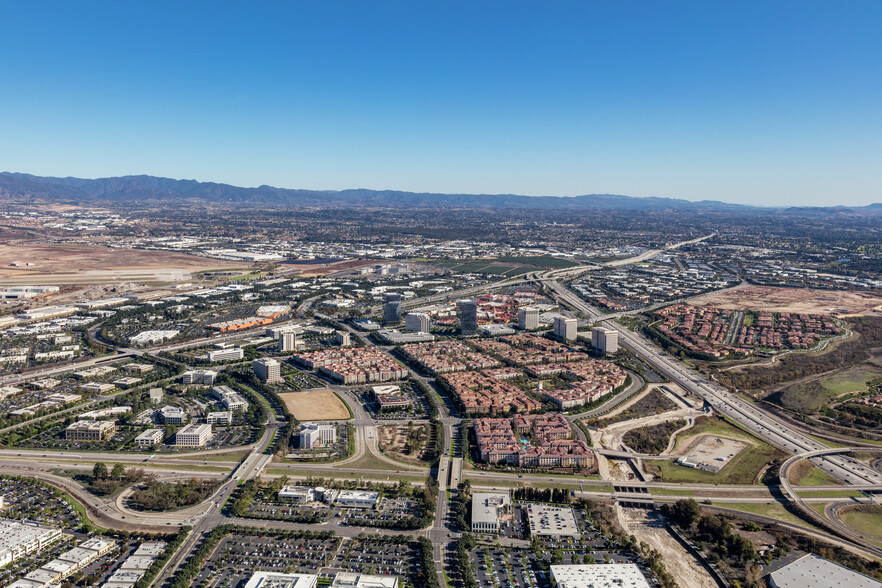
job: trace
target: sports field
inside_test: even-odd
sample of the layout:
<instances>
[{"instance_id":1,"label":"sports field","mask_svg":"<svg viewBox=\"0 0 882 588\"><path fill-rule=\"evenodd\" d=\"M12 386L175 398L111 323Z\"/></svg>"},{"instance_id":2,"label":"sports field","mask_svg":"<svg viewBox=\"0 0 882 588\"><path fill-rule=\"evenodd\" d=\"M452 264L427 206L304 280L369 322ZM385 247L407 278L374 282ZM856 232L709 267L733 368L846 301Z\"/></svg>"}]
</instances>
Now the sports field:
<instances>
[{"instance_id":1,"label":"sports field","mask_svg":"<svg viewBox=\"0 0 882 588\"><path fill-rule=\"evenodd\" d=\"M279 395L285 403L290 413L298 420L303 421L326 420L341 420L350 418L349 410L343 402L330 390L313 390L312 391L281 393Z\"/></svg>"}]
</instances>

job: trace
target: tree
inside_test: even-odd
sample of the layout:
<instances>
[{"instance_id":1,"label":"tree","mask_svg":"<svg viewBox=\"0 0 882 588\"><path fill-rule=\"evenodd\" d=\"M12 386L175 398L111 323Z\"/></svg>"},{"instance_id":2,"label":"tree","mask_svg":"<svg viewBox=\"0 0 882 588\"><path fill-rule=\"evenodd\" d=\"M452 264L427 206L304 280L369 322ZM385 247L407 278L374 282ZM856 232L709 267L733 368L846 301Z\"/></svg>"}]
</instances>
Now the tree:
<instances>
[{"instance_id":1,"label":"tree","mask_svg":"<svg viewBox=\"0 0 882 588\"><path fill-rule=\"evenodd\" d=\"M92 472L92 477L94 480L103 479L108 477L108 471L107 467L104 463L98 462L94 464Z\"/></svg>"},{"instance_id":2,"label":"tree","mask_svg":"<svg viewBox=\"0 0 882 588\"><path fill-rule=\"evenodd\" d=\"M682 499L675 502L673 506L668 509L668 515L680 526L684 528L689 528L698 518L700 514L700 507L697 501L693 499Z\"/></svg>"},{"instance_id":3,"label":"tree","mask_svg":"<svg viewBox=\"0 0 882 588\"><path fill-rule=\"evenodd\" d=\"M119 464L115 464L112 469L110 473L110 477L115 480L122 480L125 476L125 469L123 465Z\"/></svg>"}]
</instances>

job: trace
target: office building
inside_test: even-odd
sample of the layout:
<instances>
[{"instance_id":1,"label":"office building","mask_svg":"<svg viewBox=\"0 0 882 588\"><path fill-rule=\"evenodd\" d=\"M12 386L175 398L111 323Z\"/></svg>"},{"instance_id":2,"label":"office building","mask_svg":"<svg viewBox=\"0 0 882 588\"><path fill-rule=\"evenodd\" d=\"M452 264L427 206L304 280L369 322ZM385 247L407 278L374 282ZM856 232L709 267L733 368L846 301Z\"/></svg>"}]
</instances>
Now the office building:
<instances>
[{"instance_id":1,"label":"office building","mask_svg":"<svg viewBox=\"0 0 882 588\"><path fill-rule=\"evenodd\" d=\"M336 443L337 437L337 432L336 425L316 423L302 423L299 433L299 448L305 449Z\"/></svg>"},{"instance_id":2,"label":"office building","mask_svg":"<svg viewBox=\"0 0 882 588\"><path fill-rule=\"evenodd\" d=\"M318 580L317 575L305 574L292 574L260 571L262 572L255 572L243 588L316 588Z\"/></svg>"},{"instance_id":3,"label":"office building","mask_svg":"<svg viewBox=\"0 0 882 588\"><path fill-rule=\"evenodd\" d=\"M519 310L518 317L518 326L520 330L534 330L539 328L539 309L535 307L524 307Z\"/></svg>"},{"instance_id":4,"label":"office building","mask_svg":"<svg viewBox=\"0 0 882 588\"><path fill-rule=\"evenodd\" d=\"M380 499L380 494L377 492L354 490L341 490L336 497L336 506L356 508L372 508L378 504Z\"/></svg>"},{"instance_id":5,"label":"office building","mask_svg":"<svg viewBox=\"0 0 882 588\"><path fill-rule=\"evenodd\" d=\"M349 333L344 331L337 331L335 335L335 343L340 346L345 347L351 345L351 337Z\"/></svg>"},{"instance_id":6,"label":"office building","mask_svg":"<svg viewBox=\"0 0 882 588\"><path fill-rule=\"evenodd\" d=\"M213 385L218 373L212 370L194 370L186 372L181 376L183 384L206 385Z\"/></svg>"},{"instance_id":7,"label":"office building","mask_svg":"<svg viewBox=\"0 0 882 588\"><path fill-rule=\"evenodd\" d=\"M61 529L46 526L26 521L20 521L8 519L0 519L0 566L4 566L27 555L39 552L55 541L61 538Z\"/></svg>"},{"instance_id":8,"label":"office building","mask_svg":"<svg viewBox=\"0 0 882 588\"><path fill-rule=\"evenodd\" d=\"M814 554L808 554L785 566L771 573L768 578L771 588L837 588L841 587L856 588L882 588L882 583L867 576L858 573L826 559Z\"/></svg>"},{"instance_id":9,"label":"office building","mask_svg":"<svg viewBox=\"0 0 882 588\"><path fill-rule=\"evenodd\" d=\"M554 318L553 328L554 335L558 338L563 341L575 340L577 336L577 319L560 316Z\"/></svg>"},{"instance_id":10,"label":"office building","mask_svg":"<svg viewBox=\"0 0 882 588\"><path fill-rule=\"evenodd\" d=\"M246 410L248 406L247 400L234 390L227 386L216 386L212 388L212 396L220 400L223 407L230 411L237 412Z\"/></svg>"},{"instance_id":11,"label":"office building","mask_svg":"<svg viewBox=\"0 0 882 588\"><path fill-rule=\"evenodd\" d=\"M473 501L471 523L471 528L472 532L488 533L499 533L499 520L500 516L507 513L510 509L511 503L509 494L505 493L498 493L476 492L473 495Z\"/></svg>"},{"instance_id":12,"label":"office building","mask_svg":"<svg viewBox=\"0 0 882 588\"><path fill-rule=\"evenodd\" d=\"M187 414L182 408L175 406L164 406L159 411L160 420L165 424L183 424L187 419Z\"/></svg>"},{"instance_id":13,"label":"office building","mask_svg":"<svg viewBox=\"0 0 882 588\"><path fill-rule=\"evenodd\" d=\"M421 313L413 312L407 314L405 318L405 331L423 333L429 333L430 329L430 319L428 313Z\"/></svg>"},{"instance_id":14,"label":"office building","mask_svg":"<svg viewBox=\"0 0 882 588\"><path fill-rule=\"evenodd\" d=\"M401 318L401 295L398 293L387 293L384 298L384 319L386 324L396 324L400 322Z\"/></svg>"},{"instance_id":15,"label":"office building","mask_svg":"<svg viewBox=\"0 0 882 588\"><path fill-rule=\"evenodd\" d=\"M584 564L582 565L554 565L550 567L552 576L556 582L557 588L650 588L649 583L636 564Z\"/></svg>"},{"instance_id":16,"label":"office building","mask_svg":"<svg viewBox=\"0 0 882 588\"><path fill-rule=\"evenodd\" d=\"M200 424L192 423L177 431L175 438L175 445L186 447L202 447L212 437L212 424Z\"/></svg>"},{"instance_id":17,"label":"office building","mask_svg":"<svg viewBox=\"0 0 882 588\"><path fill-rule=\"evenodd\" d=\"M244 350L240 347L232 347L227 349L221 349L209 351L206 356L205 356L208 362L230 361L241 360L244 358Z\"/></svg>"},{"instance_id":18,"label":"office building","mask_svg":"<svg viewBox=\"0 0 882 588\"><path fill-rule=\"evenodd\" d=\"M134 441L140 447L152 447L161 444L164 439L164 432L160 429L148 429L137 435Z\"/></svg>"},{"instance_id":19,"label":"office building","mask_svg":"<svg viewBox=\"0 0 882 588\"><path fill-rule=\"evenodd\" d=\"M277 348L279 352L292 352L296 350L297 344L297 334L293 331L288 331L286 332L280 332L278 336L278 346Z\"/></svg>"},{"instance_id":20,"label":"office building","mask_svg":"<svg viewBox=\"0 0 882 588\"><path fill-rule=\"evenodd\" d=\"M478 306L476 300L460 300L456 302L457 314L457 321L459 329L461 335L470 336L475 334L477 330L477 316Z\"/></svg>"},{"instance_id":21,"label":"office building","mask_svg":"<svg viewBox=\"0 0 882 588\"><path fill-rule=\"evenodd\" d=\"M579 538L580 534L572 507L560 507L543 504L530 504L526 505L531 537L546 537L550 538L565 537Z\"/></svg>"},{"instance_id":22,"label":"office building","mask_svg":"<svg viewBox=\"0 0 882 588\"><path fill-rule=\"evenodd\" d=\"M397 576L389 575L370 575L358 573L342 572L338 572L330 584L330 588L399 588L399 581Z\"/></svg>"},{"instance_id":23,"label":"office building","mask_svg":"<svg viewBox=\"0 0 882 588\"><path fill-rule=\"evenodd\" d=\"M596 349L607 355L615 354L618 350L618 332L613 329L609 329L601 327L594 327L591 332L592 346Z\"/></svg>"},{"instance_id":24,"label":"office building","mask_svg":"<svg viewBox=\"0 0 882 588\"><path fill-rule=\"evenodd\" d=\"M263 382L267 384L274 384L282 381L280 369L281 365L277 360L270 358L261 358L253 361L253 370L256 376Z\"/></svg>"},{"instance_id":25,"label":"office building","mask_svg":"<svg viewBox=\"0 0 882 588\"><path fill-rule=\"evenodd\" d=\"M233 421L233 413L229 411L221 411L217 412L209 412L206 417L206 422L210 424L216 424L231 425Z\"/></svg>"},{"instance_id":26,"label":"office building","mask_svg":"<svg viewBox=\"0 0 882 588\"><path fill-rule=\"evenodd\" d=\"M65 430L65 439L72 441L101 441L112 437L116 432L116 425L115 421L104 421L83 420L72 423Z\"/></svg>"},{"instance_id":27,"label":"office building","mask_svg":"<svg viewBox=\"0 0 882 588\"><path fill-rule=\"evenodd\" d=\"M304 504L316 501L315 490L311 487L288 485L290 486L284 486L278 493L278 498L279 500L291 502L297 504Z\"/></svg>"},{"instance_id":28,"label":"office building","mask_svg":"<svg viewBox=\"0 0 882 588\"><path fill-rule=\"evenodd\" d=\"M150 400L152 404L159 404L162 402L164 395L162 388L151 388L148 393Z\"/></svg>"}]
</instances>

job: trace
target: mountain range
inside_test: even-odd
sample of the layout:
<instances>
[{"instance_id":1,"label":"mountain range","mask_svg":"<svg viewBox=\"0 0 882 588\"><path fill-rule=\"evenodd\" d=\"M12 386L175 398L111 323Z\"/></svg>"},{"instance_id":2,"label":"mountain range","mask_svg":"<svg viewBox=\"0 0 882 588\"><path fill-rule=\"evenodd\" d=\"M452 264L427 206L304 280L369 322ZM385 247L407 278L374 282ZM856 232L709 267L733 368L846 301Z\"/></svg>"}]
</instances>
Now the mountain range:
<instances>
[{"instance_id":1,"label":"mountain range","mask_svg":"<svg viewBox=\"0 0 882 588\"><path fill-rule=\"evenodd\" d=\"M452 194L420 193L386 190L353 189L334 191L277 188L265 185L254 188L239 187L226 184L173 179L146 175L114 177L93 179L48 177L19 173L1 172L0 177L0 199L29 198L55 202L82 203L139 201L144 202L182 202L186 201L224 204L255 204L285 206L394 207L424 208L429 207L490 209L499 208L552 210L689 211L760 213L787 213L803 215L835 215L882 216L882 203L861 207L825 207L765 208L707 200L700 201L655 197L636 197L608 194L591 194L571 197L549 196L527 196L511 194Z\"/></svg>"}]
</instances>

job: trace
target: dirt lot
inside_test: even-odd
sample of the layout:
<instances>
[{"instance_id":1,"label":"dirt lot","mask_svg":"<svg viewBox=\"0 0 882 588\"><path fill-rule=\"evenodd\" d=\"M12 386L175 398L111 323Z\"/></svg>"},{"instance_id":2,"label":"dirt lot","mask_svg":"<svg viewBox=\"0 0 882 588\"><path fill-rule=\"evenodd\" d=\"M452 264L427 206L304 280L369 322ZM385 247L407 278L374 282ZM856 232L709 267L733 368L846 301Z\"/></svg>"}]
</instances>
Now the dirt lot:
<instances>
[{"instance_id":1,"label":"dirt lot","mask_svg":"<svg viewBox=\"0 0 882 588\"><path fill-rule=\"evenodd\" d=\"M745 285L721 291L709 293L690 300L690 304L697 306L710 306L734 310L754 310L774 312L788 312L822 314L834 314L838 316L848 316L871 315L882 312L882 296L867 292L834 291L811 289L766 287L749 285Z\"/></svg>"},{"instance_id":2,"label":"dirt lot","mask_svg":"<svg viewBox=\"0 0 882 588\"><path fill-rule=\"evenodd\" d=\"M240 267L244 264L210 259L189 255L171 252L108 248L99 246L80 244L50 244L30 241L8 240L0 243L0 278L5 283L38 283L45 278L54 283L75 280L84 282L93 281L97 282L118 279L175 279L174 275L185 276L192 270L218 269ZM13 262L33 263L29 266L10 267Z\"/></svg>"},{"instance_id":3,"label":"dirt lot","mask_svg":"<svg viewBox=\"0 0 882 588\"><path fill-rule=\"evenodd\" d=\"M338 272L360 268L385 262L382 260L360 259L358 260L345 260L323 264L312 264L292 262L279 264L280 273L299 272L302 277L309 277L322 276Z\"/></svg>"},{"instance_id":4,"label":"dirt lot","mask_svg":"<svg viewBox=\"0 0 882 588\"><path fill-rule=\"evenodd\" d=\"M695 558L686 551L667 530L662 522L647 511L640 509L623 509L617 505L616 509L619 514L619 521L627 533L635 535L661 554L668 572L675 577L680 585L692 588L716 588L717 584Z\"/></svg>"},{"instance_id":5,"label":"dirt lot","mask_svg":"<svg viewBox=\"0 0 882 588\"><path fill-rule=\"evenodd\" d=\"M408 440L408 427L405 425L387 425L378 427L379 439L379 446L382 451L394 454L396 458L407 461L418 463L419 459L423 457L426 443L426 436L424 428L419 425L415 425L415 432L418 443L418 449L412 453L408 453L406 444Z\"/></svg>"},{"instance_id":6,"label":"dirt lot","mask_svg":"<svg viewBox=\"0 0 882 588\"><path fill-rule=\"evenodd\" d=\"M314 390L316 391L292 392L279 394L288 409L295 418L301 421L330 420L341 420L350 418L350 414L344 403L330 390Z\"/></svg>"}]
</instances>

